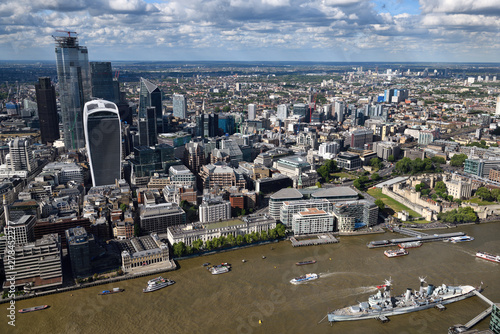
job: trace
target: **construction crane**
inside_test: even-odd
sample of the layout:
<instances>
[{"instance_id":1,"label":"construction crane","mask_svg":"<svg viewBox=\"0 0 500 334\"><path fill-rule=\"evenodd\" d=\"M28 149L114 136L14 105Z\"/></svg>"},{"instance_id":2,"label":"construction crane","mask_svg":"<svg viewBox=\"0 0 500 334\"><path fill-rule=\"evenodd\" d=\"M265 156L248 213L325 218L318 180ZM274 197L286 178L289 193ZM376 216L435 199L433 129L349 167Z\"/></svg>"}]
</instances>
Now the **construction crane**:
<instances>
[{"instance_id":1,"label":"construction crane","mask_svg":"<svg viewBox=\"0 0 500 334\"><path fill-rule=\"evenodd\" d=\"M71 33L72 34L76 35L78 33L76 32L67 31L61 30L55 30L58 32L63 32L68 34L68 37L71 37Z\"/></svg>"}]
</instances>

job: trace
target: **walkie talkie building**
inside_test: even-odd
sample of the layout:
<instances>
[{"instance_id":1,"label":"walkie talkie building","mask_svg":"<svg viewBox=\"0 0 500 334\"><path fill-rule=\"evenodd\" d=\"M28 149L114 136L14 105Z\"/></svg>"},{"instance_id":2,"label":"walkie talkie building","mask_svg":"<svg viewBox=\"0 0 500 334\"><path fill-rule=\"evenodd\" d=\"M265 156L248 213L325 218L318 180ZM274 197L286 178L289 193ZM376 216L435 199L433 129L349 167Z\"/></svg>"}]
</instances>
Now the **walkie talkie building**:
<instances>
[{"instance_id":1,"label":"walkie talkie building","mask_svg":"<svg viewBox=\"0 0 500 334\"><path fill-rule=\"evenodd\" d=\"M114 103L103 100L94 100L86 103L84 107L84 129L86 145L93 185L98 186L114 184L116 180L121 178L121 167L122 149L121 126L118 108Z\"/></svg>"}]
</instances>

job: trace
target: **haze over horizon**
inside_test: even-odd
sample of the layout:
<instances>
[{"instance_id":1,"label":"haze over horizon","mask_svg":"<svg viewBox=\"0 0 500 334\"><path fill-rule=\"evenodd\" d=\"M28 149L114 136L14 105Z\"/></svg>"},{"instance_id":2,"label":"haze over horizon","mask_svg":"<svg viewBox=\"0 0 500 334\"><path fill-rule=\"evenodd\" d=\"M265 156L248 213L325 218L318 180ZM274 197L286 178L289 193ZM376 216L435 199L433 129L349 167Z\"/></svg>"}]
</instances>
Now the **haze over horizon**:
<instances>
[{"instance_id":1,"label":"haze over horizon","mask_svg":"<svg viewBox=\"0 0 500 334\"><path fill-rule=\"evenodd\" d=\"M500 51L500 2L485 0L289 0L173 0L169 1L153 0L5 0L0 6L0 60L55 60L53 35L65 35L60 30L77 32L80 44L89 47L89 60L126 61L286 61L353 62L498 62Z\"/></svg>"}]
</instances>

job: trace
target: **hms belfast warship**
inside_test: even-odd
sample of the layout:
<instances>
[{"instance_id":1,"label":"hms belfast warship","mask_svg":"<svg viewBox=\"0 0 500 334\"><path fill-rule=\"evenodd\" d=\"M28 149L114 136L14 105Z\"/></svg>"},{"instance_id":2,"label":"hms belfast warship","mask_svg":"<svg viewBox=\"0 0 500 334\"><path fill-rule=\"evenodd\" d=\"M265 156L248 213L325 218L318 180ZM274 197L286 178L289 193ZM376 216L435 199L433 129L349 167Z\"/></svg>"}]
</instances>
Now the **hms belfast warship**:
<instances>
[{"instance_id":1,"label":"hms belfast warship","mask_svg":"<svg viewBox=\"0 0 500 334\"><path fill-rule=\"evenodd\" d=\"M448 286L444 284L436 287L431 284L424 288L425 278L420 277L420 290L413 292L409 287L406 292L401 295L392 297L390 292L392 284L392 280L386 280L384 285L378 286L379 291L375 294L369 297L368 301L362 302L357 305L350 306L327 313L328 321L333 322L353 320L359 320L404 314L454 302L473 296L476 288L470 285L458 286Z\"/></svg>"}]
</instances>

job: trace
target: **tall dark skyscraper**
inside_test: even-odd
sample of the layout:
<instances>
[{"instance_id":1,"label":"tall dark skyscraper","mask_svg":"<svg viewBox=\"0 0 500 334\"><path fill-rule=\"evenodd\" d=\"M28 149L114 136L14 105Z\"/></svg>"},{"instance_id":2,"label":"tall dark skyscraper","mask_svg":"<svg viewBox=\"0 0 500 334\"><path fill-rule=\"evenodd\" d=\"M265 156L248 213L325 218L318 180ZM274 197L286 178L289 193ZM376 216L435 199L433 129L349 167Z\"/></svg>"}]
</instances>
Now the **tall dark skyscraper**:
<instances>
[{"instance_id":1,"label":"tall dark skyscraper","mask_svg":"<svg viewBox=\"0 0 500 334\"><path fill-rule=\"evenodd\" d=\"M116 180L121 178L122 139L121 134L121 126L118 108L115 104L109 101L101 100L94 100L86 103L84 109L84 123L87 152L93 184L93 186L109 185L114 184Z\"/></svg>"},{"instance_id":2,"label":"tall dark skyscraper","mask_svg":"<svg viewBox=\"0 0 500 334\"><path fill-rule=\"evenodd\" d=\"M215 137L220 134L219 127L219 119L218 114L202 114L197 116L196 117L196 124L197 128L196 135L203 137Z\"/></svg>"},{"instance_id":3,"label":"tall dark skyscraper","mask_svg":"<svg viewBox=\"0 0 500 334\"><path fill-rule=\"evenodd\" d=\"M85 141L83 127L83 109L85 102L89 101L91 92L90 75L87 47L79 46L77 37L73 36L68 31L68 36L63 37L59 36L54 36L55 42L56 65L59 84L59 94L64 134L64 143L67 150L75 150L85 147Z\"/></svg>"},{"instance_id":4,"label":"tall dark skyscraper","mask_svg":"<svg viewBox=\"0 0 500 334\"><path fill-rule=\"evenodd\" d=\"M162 94L159 88L148 80L141 78L140 81L139 111L139 118L146 118L146 111L148 107L155 107L156 120L157 128L157 133L163 133L162 108Z\"/></svg>"},{"instance_id":5,"label":"tall dark skyscraper","mask_svg":"<svg viewBox=\"0 0 500 334\"><path fill-rule=\"evenodd\" d=\"M119 97L115 95L115 84L113 80L111 62L90 62L91 83L92 87L92 97L110 101L114 103L118 103Z\"/></svg>"},{"instance_id":6,"label":"tall dark skyscraper","mask_svg":"<svg viewBox=\"0 0 500 334\"><path fill-rule=\"evenodd\" d=\"M140 146L153 146L157 144L157 138L156 109L155 107L147 107L146 110L146 114L144 118L139 118L139 142Z\"/></svg>"},{"instance_id":7,"label":"tall dark skyscraper","mask_svg":"<svg viewBox=\"0 0 500 334\"><path fill-rule=\"evenodd\" d=\"M51 143L60 138L59 129L59 120L57 112L56 96L54 87L51 83L50 78L46 77L39 78L39 83L35 85L39 119L40 121L41 140L43 144Z\"/></svg>"}]
</instances>

